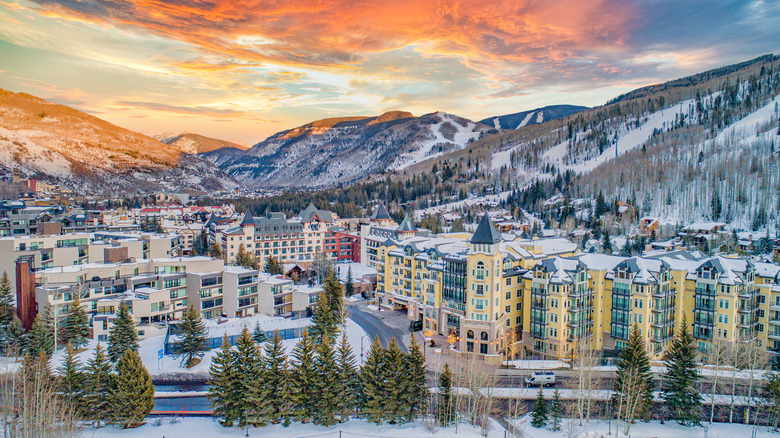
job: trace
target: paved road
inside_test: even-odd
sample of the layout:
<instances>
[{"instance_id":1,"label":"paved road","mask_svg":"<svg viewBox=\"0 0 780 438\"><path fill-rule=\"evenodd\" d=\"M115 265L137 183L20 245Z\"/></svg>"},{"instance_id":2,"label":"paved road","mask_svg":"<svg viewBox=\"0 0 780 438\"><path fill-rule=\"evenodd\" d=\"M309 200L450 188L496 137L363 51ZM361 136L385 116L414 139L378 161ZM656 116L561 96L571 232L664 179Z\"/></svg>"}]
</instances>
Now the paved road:
<instances>
[{"instance_id":1,"label":"paved road","mask_svg":"<svg viewBox=\"0 0 780 438\"><path fill-rule=\"evenodd\" d=\"M397 327L390 326L384 322L382 318L360 308L360 304L349 304L349 318L358 324L365 332L372 342L375 337L378 337L381 344L386 348L394 337L403 351L408 351L403 341L404 331Z\"/></svg>"}]
</instances>

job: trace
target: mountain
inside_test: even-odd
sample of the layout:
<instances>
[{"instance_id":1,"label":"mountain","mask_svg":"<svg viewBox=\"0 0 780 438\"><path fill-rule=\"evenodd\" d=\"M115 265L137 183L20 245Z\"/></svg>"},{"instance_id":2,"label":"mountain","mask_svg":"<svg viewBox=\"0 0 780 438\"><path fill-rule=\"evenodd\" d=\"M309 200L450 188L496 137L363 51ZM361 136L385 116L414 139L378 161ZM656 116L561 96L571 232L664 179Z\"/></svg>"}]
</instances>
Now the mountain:
<instances>
[{"instance_id":1,"label":"mountain","mask_svg":"<svg viewBox=\"0 0 780 438\"><path fill-rule=\"evenodd\" d=\"M499 116L489 117L479 122L494 127L497 129L518 129L522 127L533 125L565 117L587 109L587 107L572 105L553 105L532 110Z\"/></svg>"},{"instance_id":2,"label":"mountain","mask_svg":"<svg viewBox=\"0 0 780 438\"><path fill-rule=\"evenodd\" d=\"M393 111L375 117L361 116L324 119L274 134L246 151L227 148L199 154L243 183L251 186L303 188L325 187L352 182L389 170L402 170L450 151L462 149L469 143L497 130L451 114L438 112L416 117L407 112Z\"/></svg>"},{"instance_id":3,"label":"mountain","mask_svg":"<svg viewBox=\"0 0 780 438\"><path fill-rule=\"evenodd\" d=\"M152 138L120 127L80 111L23 93L16 93L0 89L0 167L7 175L11 169L18 167L24 176L51 180L72 188L77 192L116 194L141 190L178 190L187 188L197 190L217 190L237 187L238 183L218 169L197 157L189 156Z\"/></svg>"},{"instance_id":4,"label":"mountain","mask_svg":"<svg viewBox=\"0 0 780 438\"><path fill-rule=\"evenodd\" d=\"M208 137L193 133L183 133L176 135L170 135L153 136L158 140L168 145L177 150L187 154L196 154L208 152L222 148L233 148L243 150L249 149L246 145Z\"/></svg>"}]
</instances>

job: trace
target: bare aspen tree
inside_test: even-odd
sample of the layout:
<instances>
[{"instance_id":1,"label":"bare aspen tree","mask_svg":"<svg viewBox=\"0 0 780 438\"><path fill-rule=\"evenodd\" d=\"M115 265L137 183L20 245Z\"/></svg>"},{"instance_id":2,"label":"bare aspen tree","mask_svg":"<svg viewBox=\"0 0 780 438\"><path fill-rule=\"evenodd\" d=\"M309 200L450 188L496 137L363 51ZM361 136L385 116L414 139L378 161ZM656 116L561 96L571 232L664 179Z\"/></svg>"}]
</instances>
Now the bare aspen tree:
<instances>
[{"instance_id":1,"label":"bare aspen tree","mask_svg":"<svg viewBox=\"0 0 780 438\"><path fill-rule=\"evenodd\" d=\"M768 352L759 345L759 340L755 337L745 344L743 357L748 373L748 388L746 410L746 424L750 424L751 418L751 406L756 405L754 397L754 388L756 384L756 379L761 372L766 368L769 362Z\"/></svg>"},{"instance_id":2,"label":"bare aspen tree","mask_svg":"<svg viewBox=\"0 0 780 438\"><path fill-rule=\"evenodd\" d=\"M710 425L714 421L715 409L716 405L714 401L717 393L717 387L721 372L722 365L728 360L728 352L729 346L723 339L716 339L712 344L711 350L709 355L710 363L714 365L714 372L713 381L710 394L711 396L711 402Z\"/></svg>"},{"instance_id":3,"label":"bare aspen tree","mask_svg":"<svg viewBox=\"0 0 780 438\"><path fill-rule=\"evenodd\" d=\"M731 345L729 365L731 366L731 384L730 395L729 418L729 423L733 423L733 417L736 397L737 383L737 374L743 362L741 356L743 352L743 343L738 337L737 340Z\"/></svg>"},{"instance_id":4,"label":"bare aspen tree","mask_svg":"<svg viewBox=\"0 0 780 438\"><path fill-rule=\"evenodd\" d=\"M577 415L579 419L579 424L582 425L583 420L589 421L591 417L592 399L594 392L601 387L600 379L596 378L596 370L600 360L600 352L591 347L591 338L579 340L575 347L576 355L574 359L575 368L577 372L577 380L575 393L577 397Z\"/></svg>"}]
</instances>

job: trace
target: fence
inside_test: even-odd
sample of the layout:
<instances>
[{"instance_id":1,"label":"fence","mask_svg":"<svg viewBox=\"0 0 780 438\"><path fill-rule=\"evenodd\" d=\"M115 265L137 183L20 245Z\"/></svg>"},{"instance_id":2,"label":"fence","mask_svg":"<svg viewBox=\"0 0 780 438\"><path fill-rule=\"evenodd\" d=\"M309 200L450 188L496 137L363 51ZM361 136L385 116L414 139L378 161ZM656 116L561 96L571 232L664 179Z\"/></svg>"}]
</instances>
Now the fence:
<instances>
[{"instance_id":1,"label":"fence","mask_svg":"<svg viewBox=\"0 0 780 438\"><path fill-rule=\"evenodd\" d=\"M279 335L282 340L295 339L302 337L306 326L268 331L264 331L265 337L270 340L274 337L276 331L278 331ZM180 330L177 324L169 324L166 332L164 350L165 355L177 354L177 346L170 341L170 337L179 334ZM207 351L221 347L223 341L223 337L212 337L207 340ZM228 341L231 346L235 346L240 334L236 334L228 336Z\"/></svg>"}]
</instances>

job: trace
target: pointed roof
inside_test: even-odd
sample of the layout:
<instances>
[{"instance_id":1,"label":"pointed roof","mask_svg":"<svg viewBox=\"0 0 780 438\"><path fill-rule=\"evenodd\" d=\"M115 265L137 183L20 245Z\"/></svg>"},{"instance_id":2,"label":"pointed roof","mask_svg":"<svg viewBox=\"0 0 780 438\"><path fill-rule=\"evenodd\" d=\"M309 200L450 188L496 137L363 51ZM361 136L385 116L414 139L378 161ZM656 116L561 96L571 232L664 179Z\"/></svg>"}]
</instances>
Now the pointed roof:
<instances>
[{"instance_id":1,"label":"pointed roof","mask_svg":"<svg viewBox=\"0 0 780 438\"><path fill-rule=\"evenodd\" d=\"M212 212L204 226L207 227L208 227L213 224L217 224L217 220L215 213Z\"/></svg>"},{"instance_id":2,"label":"pointed roof","mask_svg":"<svg viewBox=\"0 0 780 438\"><path fill-rule=\"evenodd\" d=\"M240 224L240 226L252 225L257 224L257 221L252 214L250 209L247 209L247 211L244 216Z\"/></svg>"},{"instance_id":3,"label":"pointed roof","mask_svg":"<svg viewBox=\"0 0 780 438\"><path fill-rule=\"evenodd\" d=\"M320 221L329 222L334 222L332 212L325 210L321 210L316 208L313 203L310 203L305 209L300 212L299 216L303 222L310 222L315 214L316 214Z\"/></svg>"},{"instance_id":4,"label":"pointed roof","mask_svg":"<svg viewBox=\"0 0 780 438\"><path fill-rule=\"evenodd\" d=\"M495 244L500 242L501 238L499 234L487 213L485 213L472 237L470 242L473 244Z\"/></svg>"},{"instance_id":5,"label":"pointed roof","mask_svg":"<svg viewBox=\"0 0 780 438\"><path fill-rule=\"evenodd\" d=\"M385 207L383 203L379 203L379 205L370 218L370 219L375 220L390 220L392 219Z\"/></svg>"},{"instance_id":6,"label":"pointed roof","mask_svg":"<svg viewBox=\"0 0 780 438\"><path fill-rule=\"evenodd\" d=\"M406 215L404 219L396 231L399 232L415 232L418 230L417 229L412 222L408 215Z\"/></svg>"}]
</instances>

